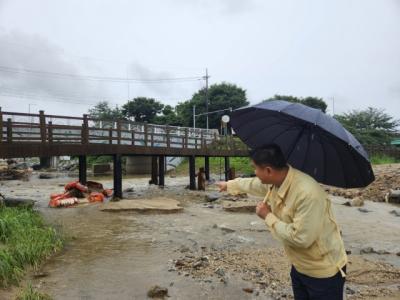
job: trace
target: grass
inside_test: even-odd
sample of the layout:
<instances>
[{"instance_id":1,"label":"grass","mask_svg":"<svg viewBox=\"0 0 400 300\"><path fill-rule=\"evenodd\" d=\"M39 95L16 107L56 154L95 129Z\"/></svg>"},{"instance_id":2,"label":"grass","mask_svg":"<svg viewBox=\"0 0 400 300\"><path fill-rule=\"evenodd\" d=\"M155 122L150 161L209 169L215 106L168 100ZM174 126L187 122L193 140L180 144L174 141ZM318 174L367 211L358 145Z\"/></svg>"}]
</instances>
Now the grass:
<instances>
[{"instance_id":1,"label":"grass","mask_svg":"<svg viewBox=\"0 0 400 300\"><path fill-rule=\"evenodd\" d=\"M254 169L251 164L249 157L230 157L230 166L236 169L236 175L250 175L254 173ZM217 174L224 174L224 158L212 157L210 159L210 173ZM180 175L187 175L189 168L189 163L187 159L176 168L176 173ZM196 168L196 173L200 167L204 167L204 158L197 157L195 162Z\"/></svg>"},{"instance_id":2,"label":"grass","mask_svg":"<svg viewBox=\"0 0 400 300\"><path fill-rule=\"evenodd\" d=\"M62 248L63 242L59 234L52 228L44 224L42 217L32 209L26 208L14 208L0 207L0 286L5 287L13 284L17 285L24 274L24 269L29 266L36 268L44 260L60 249Z\"/></svg>"},{"instance_id":3,"label":"grass","mask_svg":"<svg viewBox=\"0 0 400 300\"><path fill-rule=\"evenodd\" d=\"M400 161L400 160L393 157L386 155L382 154L380 155L374 155L370 157L370 160L372 164L377 165L382 164L386 164L399 163Z\"/></svg>"},{"instance_id":4,"label":"grass","mask_svg":"<svg viewBox=\"0 0 400 300\"><path fill-rule=\"evenodd\" d=\"M15 300L50 300L52 299L49 295L42 293L39 292L34 289L31 284L28 284L19 294L16 298Z\"/></svg>"}]
</instances>

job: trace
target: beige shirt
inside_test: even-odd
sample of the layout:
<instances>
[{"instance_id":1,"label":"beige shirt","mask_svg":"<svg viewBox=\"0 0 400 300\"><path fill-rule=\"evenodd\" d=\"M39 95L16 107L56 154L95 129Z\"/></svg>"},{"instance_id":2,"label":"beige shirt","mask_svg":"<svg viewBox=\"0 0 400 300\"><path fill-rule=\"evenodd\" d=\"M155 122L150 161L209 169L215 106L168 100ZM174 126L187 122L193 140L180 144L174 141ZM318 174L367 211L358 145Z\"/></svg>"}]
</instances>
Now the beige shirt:
<instances>
[{"instance_id":1,"label":"beige shirt","mask_svg":"<svg viewBox=\"0 0 400 300\"><path fill-rule=\"evenodd\" d=\"M341 269L347 264L347 257L339 229L332 212L331 203L325 191L312 177L290 166L288 174L280 187L264 184L256 177L252 178L239 178L227 182L227 192L234 194L242 192L264 197L264 201L270 205L272 213L267 214L265 222L274 237L282 242L286 253L292 264L299 272L312 277L325 278L333 276L339 271L345 276Z\"/></svg>"}]
</instances>

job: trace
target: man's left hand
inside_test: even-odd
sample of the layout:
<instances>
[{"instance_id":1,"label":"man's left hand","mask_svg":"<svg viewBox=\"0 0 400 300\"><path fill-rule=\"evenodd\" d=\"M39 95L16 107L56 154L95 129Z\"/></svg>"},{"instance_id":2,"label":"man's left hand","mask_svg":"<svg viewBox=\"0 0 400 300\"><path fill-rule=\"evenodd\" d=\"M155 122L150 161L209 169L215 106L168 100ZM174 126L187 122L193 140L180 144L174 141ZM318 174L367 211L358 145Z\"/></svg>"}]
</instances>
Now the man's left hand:
<instances>
[{"instance_id":1,"label":"man's left hand","mask_svg":"<svg viewBox=\"0 0 400 300\"><path fill-rule=\"evenodd\" d=\"M263 202L259 202L256 207L256 213L260 218L264 220L269 213L271 213L271 209L269 205Z\"/></svg>"}]
</instances>

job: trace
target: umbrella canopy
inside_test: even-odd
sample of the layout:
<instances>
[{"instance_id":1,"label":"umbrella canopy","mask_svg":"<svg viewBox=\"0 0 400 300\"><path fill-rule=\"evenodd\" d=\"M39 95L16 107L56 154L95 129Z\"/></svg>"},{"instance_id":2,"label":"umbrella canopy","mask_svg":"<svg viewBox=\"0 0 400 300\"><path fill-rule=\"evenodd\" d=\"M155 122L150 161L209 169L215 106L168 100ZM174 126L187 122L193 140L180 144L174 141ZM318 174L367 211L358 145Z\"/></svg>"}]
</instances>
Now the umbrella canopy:
<instances>
[{"instance_id":1,"label":"umbrella canopy","mask_svg":"<svg viewBox=\"0 0 400 300\"><path fill-rule=\"evenodd\" d=\"M278 100L273 100L256 105L235 110L232 114L231 125L237 135L252 149L273 143L279 145L287 159L289 164L315 178L318 182L329 185L346 188L364 187L371 183L375 178L366 152L359 142L336 120L317 109L311 108L305 105Z\"/></svg>"}]
</instances>

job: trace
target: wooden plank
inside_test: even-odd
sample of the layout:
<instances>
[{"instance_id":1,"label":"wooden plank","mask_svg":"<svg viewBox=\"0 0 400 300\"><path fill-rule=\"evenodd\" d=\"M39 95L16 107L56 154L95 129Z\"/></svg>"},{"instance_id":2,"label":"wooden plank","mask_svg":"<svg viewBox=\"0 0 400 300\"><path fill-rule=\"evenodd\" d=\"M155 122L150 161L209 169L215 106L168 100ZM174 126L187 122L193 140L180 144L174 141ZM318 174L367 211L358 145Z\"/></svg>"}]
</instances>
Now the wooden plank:
<instances>
[{"instance_id":1,"label":"wooden plank","mask_svg":"<svg viewBox=\"0 0 400 300\"><path fill-rule=\"evenodd\" d=\"M48 139L49 143L52 143L53 141L53 132L52 121L49 121L48 124Z\"/></svg>"},{"instance_id":2,"label":"wooden plank","mask_svg":"<svg viewBox=\"0 0 400 300\"><path fill-rule=\"evenodd\" d=\"M121 125L120 121L117 121L117 144L121 144Z\"/></svg>"},{"instance_id":3,"label":"wooden plank","mask_svg":"<svg viewBox=\"0 0 400 300\"><path fill-rule=\"evenodd\" d=\"M84 114L83 117L83 121L81 130L82 144L86 145L87 144L89 143L88 137L89 135L88 121L88 117L87 114Z\"/></svg>"},{"instance_id":4,"label":"wooden plank","mask_svg":"<svg viewBox=\"0 0 400 300\"><path fill-rule=\"evenodd\" d=\"M13 119L9 118L7 120L7 143L12 143L12 120Z\"/></svg>"},{"instance_id":5,"label":"wooden plank","mask_svg":"<svg viewBox=\"0 0 400 300\"><path fill-rule=\"evenodd\" d=\"M166 128L166 145L169 149L171 145L170 140L170 128L168 125Z\"/></svg>"},{"instance_id":6,"label":"wooden plank","mask_svg":"<svg viewBox=\"0 0 400 300\"><path fill-rule=\"evenodd\" d=\"M43 110L41 110L40 109L39 114L40 131L41 139L42 143L46 143L46 117Z\"/></svg>"}]
</instances>

